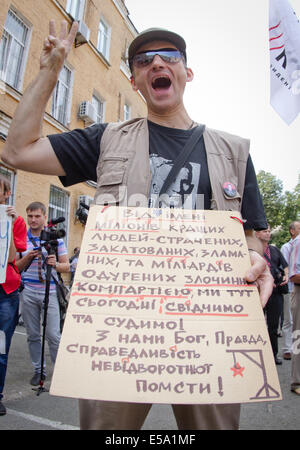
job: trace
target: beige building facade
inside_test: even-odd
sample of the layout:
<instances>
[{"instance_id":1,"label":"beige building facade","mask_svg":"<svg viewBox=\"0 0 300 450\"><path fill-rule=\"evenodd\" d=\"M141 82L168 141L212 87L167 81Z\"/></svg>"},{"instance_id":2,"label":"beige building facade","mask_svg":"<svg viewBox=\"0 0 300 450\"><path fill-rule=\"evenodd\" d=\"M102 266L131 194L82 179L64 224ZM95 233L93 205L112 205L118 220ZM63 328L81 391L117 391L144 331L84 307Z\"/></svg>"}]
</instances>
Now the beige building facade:
<instances>
[{"instance_id":1,"label":"beige building facade","mask_svg":"<svg viewBox=\"0 0 300 450\"><path fill-rule=\"evenodd\" d=\"M115 122L146 115L146 104L140 94L133 91L130 82L130 74L126 61L127 47L138 32L131 21L124 0L1 0L0 20L0 155L5 142L11 120L24 91L39 70L39 59L43 42L48 33L50 19L54 19L59 29L61 20L65 19L71 25L73 20L79 20L79 31L76 37L76 41L61 72L57 85L47 106L43 122L43 136L86 127L98 122ZM76 212L80 201L87 205L95 193L95 183L91 182L81 183L65 189L58 177L46 176L12 169L0 161L0 173L6 174L11 180L13 191L11 203L15 204L19 214L26 219L26 206L33 201L40 201L47 205L49 218L64 216L66 220L63 225L66 232L66 243L70 257L75 246L80 246L85 226L80 221Z\"/></svg>"}]
</instances>

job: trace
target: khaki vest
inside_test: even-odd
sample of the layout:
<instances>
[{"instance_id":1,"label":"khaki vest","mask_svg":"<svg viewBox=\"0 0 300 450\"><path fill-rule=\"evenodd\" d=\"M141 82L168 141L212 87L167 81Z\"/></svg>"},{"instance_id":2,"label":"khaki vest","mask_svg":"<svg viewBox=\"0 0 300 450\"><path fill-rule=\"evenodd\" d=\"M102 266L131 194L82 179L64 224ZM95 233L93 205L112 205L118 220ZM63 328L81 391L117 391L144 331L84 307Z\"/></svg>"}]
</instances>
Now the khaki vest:
<instances>
[{"instance_id":1,"label":"khaki vest","mask_svg":"<svg viewBox=\"0 0 300 450\"><path fill-rule=\"evenodd\" d=\"M138 206L147 207L152 176L150 168L149 155L149 133L147 119L134 119L125 122L108 124L101 138L100 154L97 166L97 188L94 200L96 204L118 204L122 206ZM208 168L212 191L211 208L221 210L241 210L241 204L244 188L246 167L249 153L249 140L244 139L227 133L206 128L203 136L207 155ZM232 197L227 196L223 188L224 182L231 182L237 189L236 195Z\"/></svg>"}]
</instances>

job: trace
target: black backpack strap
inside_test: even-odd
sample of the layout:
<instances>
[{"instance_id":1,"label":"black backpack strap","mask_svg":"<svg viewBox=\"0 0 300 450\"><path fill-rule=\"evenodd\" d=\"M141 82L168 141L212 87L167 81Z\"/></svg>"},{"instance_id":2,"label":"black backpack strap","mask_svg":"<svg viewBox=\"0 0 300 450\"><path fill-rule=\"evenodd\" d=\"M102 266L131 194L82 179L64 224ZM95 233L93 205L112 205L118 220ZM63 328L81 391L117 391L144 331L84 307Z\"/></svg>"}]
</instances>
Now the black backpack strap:
<instances>
[{"instance_id":1,"label":"black backpack strap","mask_svg":"<svg viewBox=\"0 0 300 450\"><path fill-rule=\"evenodd\" d=\"M186 143L184 147L175 161L173 166L165 180L159 194L159 197L168 191L169 188L174 181L180 169L184 166L190 155L195 146L203 134L205 129L205 125L201 125L194 128L192 135Z\"/></svg>"}]
</instances>

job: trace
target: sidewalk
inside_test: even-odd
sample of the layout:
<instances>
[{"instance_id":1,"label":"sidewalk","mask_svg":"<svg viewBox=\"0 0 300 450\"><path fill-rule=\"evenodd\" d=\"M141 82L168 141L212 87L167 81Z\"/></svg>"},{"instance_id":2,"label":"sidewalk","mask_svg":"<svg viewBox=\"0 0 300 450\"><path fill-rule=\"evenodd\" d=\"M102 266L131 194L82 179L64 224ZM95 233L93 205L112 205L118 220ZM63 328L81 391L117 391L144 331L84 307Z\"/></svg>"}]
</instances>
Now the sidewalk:
<instances>
[{"instance_id":1,"label":"sidewalk","mask_svg":"<svg viewBox=\"0 0 300 450\"><path fill-rule=\"evenodd\" d=\"M24 327L18 326L12 342L5 391L4 403L8 411L7 415L0 417L0 430L51 430L55 429L66 430L79 429L78 400L51 396L46 391L37 396L29 382L32 375L32 368L29 356ZM277 367L282 392L283 400L279 401L254 403L242 405L240 430L300 430L300 397L290 391L290 377L291 361L284 361L282 365ZM144 425L143 430L177 430L177 428L171 407L167 405L153 405ZM48 349L46 345L47 379L44 386L49 389L52 372L52 368L49 358ZM283 339L279 338L279 347Z\"/></svg>"},{"instance_id":2,"label":"sidewalk","mask_svg":"<svg viewBox=\"0 0 300 450\"><path fill-rule=\"evenodd\" d=\"M275 367L277 368L283 399L280 401L246 404L242 405L242 409L240 427L241 430L300 430L300 396L290 391L291 367L291 361L283 360L283 364ZM282 338L279 338L279 347L282 342Z\"/></svg>"}]
</instances>

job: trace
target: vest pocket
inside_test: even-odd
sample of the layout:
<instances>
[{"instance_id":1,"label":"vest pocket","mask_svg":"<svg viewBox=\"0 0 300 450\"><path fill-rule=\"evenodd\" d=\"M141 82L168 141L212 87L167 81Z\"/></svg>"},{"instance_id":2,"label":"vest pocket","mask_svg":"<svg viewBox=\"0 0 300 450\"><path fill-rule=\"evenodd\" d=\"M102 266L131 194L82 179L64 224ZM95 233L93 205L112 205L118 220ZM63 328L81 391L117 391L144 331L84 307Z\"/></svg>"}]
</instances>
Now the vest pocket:
<instances>
[{"instance_id":1,"label":"vest pocket","mask_svg":"<svg viewBox=\"0 0 300 450\"><path fill-rule=\"evenodd\" d=\"M99 187L115 185L121 184L123 180L125 171L119 171L117 172L104 174L100 177L98 181L98 185Z\"/></svg>"},{"instance_id":2,"label":"vest pocket","mask_svg":"<svg viewBox=\"0 0 300 450\"><path fill-rule=\"evenodd\" d=\"M117 157L113 157L105 158L101 161L101 165L99 169L97 184L97 190L95 196L95 202L98 204L114 204L118 203L123 199L126 192L126 186L122 185L124 178L126 170L128 158L115 156Z\"/></svg>"}]
</instances>

